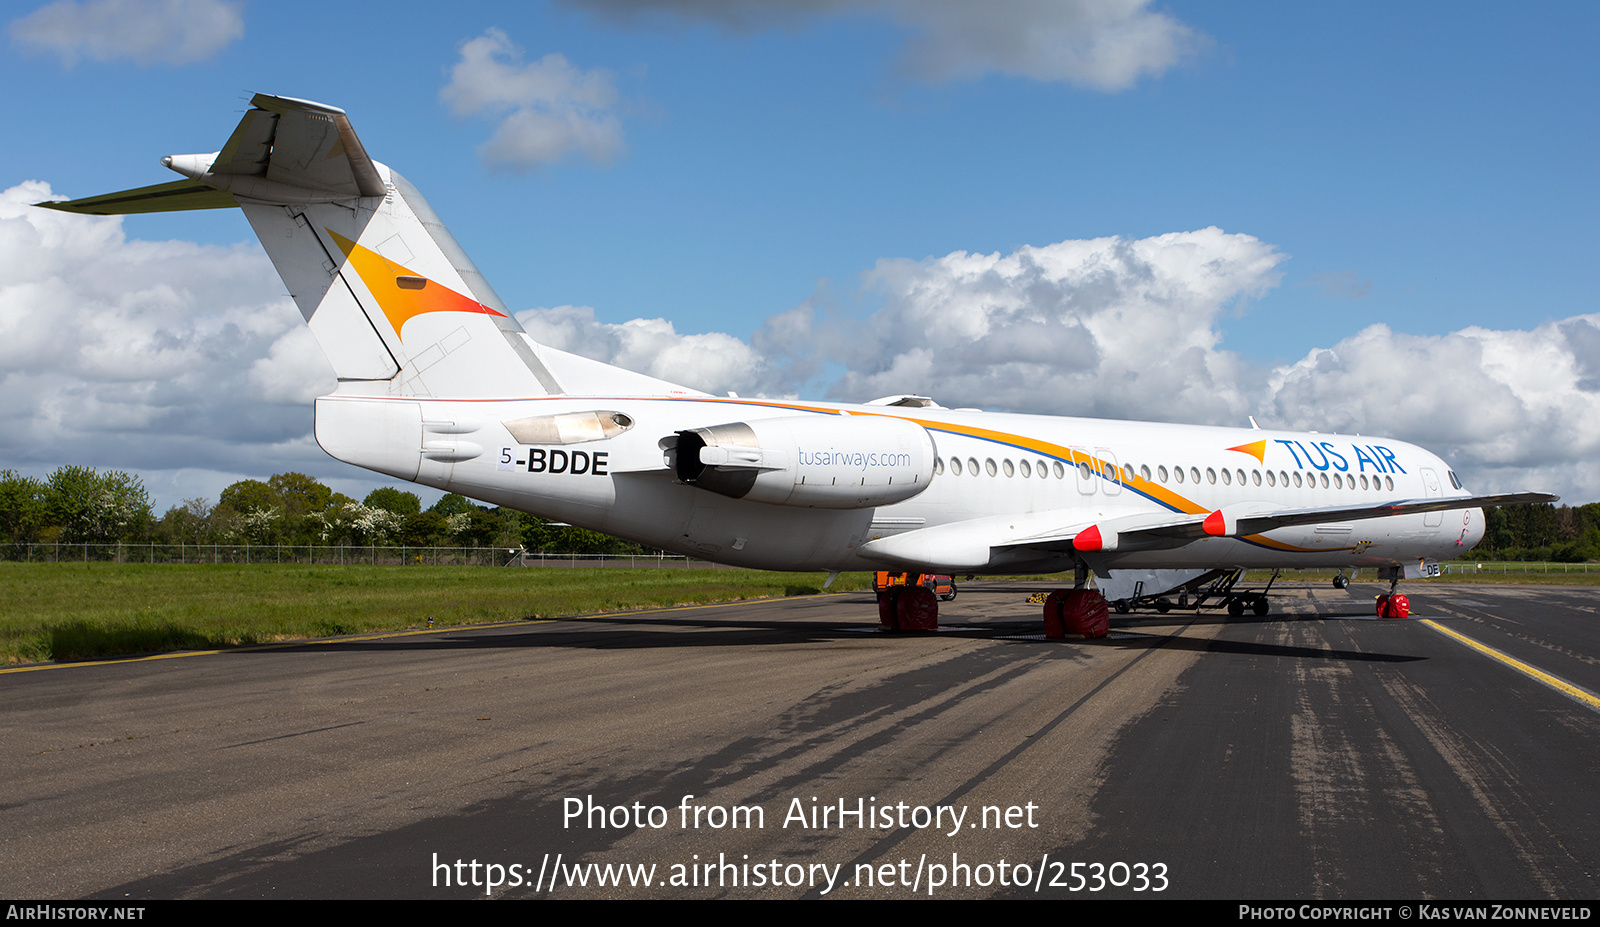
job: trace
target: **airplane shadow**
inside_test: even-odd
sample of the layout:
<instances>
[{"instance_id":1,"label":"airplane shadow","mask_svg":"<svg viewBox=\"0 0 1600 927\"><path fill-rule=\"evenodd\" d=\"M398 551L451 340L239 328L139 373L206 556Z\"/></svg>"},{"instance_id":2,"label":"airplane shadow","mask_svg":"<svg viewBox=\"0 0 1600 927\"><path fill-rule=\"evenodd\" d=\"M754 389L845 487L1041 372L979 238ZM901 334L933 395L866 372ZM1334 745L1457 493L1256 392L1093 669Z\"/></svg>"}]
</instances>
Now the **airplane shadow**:
<instances>
[{"instance_id":1,"label":"airplane shadow","mask_svg":"<svg viewBox=\"0 0 1600 927\"><path fill-rule=\"evenodd\" d=\"M232 652L240 655L290 652L412 652L529 649L627 650L736 647L747 648L817 644L879 643L932 637L986 640L1008 645L1050 648L1052 657L1082 658L1086 648L1146 649L1163 648L1201 653L1362 662L1412 662L1423 657L1258 642L1187 638L1170 630L1175 621L1190 625L1198 622L1193 615L1116 616L1110 637L1098 639L1045 639L1035 617L963 623L955 619L938 632L883 632L874 621L785 619L769 620L731 617L700 618L683 615L661 616L610 614L483 628L440 629L428 634L362 639L332 638L260 649L243 648ZM1344 615L1233 617L1205 615L1198 624L1263 624L1275 621L1352 617ZM1140 626L1160 624L1168 633L1139 631Z\"/></svg>"}]
</instances>

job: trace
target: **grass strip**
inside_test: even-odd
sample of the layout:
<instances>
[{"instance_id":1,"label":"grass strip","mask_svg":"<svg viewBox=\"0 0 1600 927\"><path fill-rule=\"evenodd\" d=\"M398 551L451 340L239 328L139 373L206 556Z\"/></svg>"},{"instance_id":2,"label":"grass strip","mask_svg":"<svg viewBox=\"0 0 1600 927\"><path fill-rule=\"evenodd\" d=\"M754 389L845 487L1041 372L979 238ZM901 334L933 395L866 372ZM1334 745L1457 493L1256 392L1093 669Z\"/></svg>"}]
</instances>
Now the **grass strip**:
<instances>
[{"instance_id":1,"label":"grass strip","mask_svg":"<svg viewBox=\"0 0 1600 927\"><path fill-rule=\"evenodd\" d=\"M750 570L411 566L52 564L0 562L0 653L6 663L61 661L193 649L208 649L295 639L423 627L431 616L436 626L555 617L819 592L827 574L766 572ZM870 589L871 573L842 574L829 591Z\"/></svg>"}]
</instances>

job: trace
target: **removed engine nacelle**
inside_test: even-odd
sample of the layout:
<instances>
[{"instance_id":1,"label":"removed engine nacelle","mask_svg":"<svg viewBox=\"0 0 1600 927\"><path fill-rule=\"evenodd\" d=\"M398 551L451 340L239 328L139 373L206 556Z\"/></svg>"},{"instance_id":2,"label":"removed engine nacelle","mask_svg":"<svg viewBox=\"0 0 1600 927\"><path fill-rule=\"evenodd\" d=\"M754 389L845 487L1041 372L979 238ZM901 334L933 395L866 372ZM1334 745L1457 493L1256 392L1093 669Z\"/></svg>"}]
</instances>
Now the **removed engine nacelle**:
<instances>
[{"instance_id":1,"label":"removed engine nacelle","mask_svg":"<svg viewBox=\"0 0 1600 927\"><path fill-rule=\"evenodd\" d=\"M730 497L781 505L843 509L872 507L905 501L926 489L933 477L936 453L931 436L923 427L907 420L883 416L820 415L757 420L680 431L668 459L682 482Z\"/></svg>"}]
</instances>

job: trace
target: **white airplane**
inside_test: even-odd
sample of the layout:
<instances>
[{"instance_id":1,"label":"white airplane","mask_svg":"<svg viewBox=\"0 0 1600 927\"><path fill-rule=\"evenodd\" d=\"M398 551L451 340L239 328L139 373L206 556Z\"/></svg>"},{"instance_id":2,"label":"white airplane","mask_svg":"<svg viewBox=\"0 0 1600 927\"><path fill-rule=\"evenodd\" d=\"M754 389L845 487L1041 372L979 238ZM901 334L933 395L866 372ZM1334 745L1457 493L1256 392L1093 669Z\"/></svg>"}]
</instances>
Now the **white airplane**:
<instances>
[{"instance_id":1,"label":"white airplane","mask_svg":"<svg viewBox=\"0 0 1600 927\"><path fill-rule=\"evenodd\" d=\"M162 158L183 180L97 197L38 205L92 216L240 206L338 375L337 390L316 400L315 435L330 456L374 471L665 549L730 564L773 570L994 574L1074 571L1075 584L1046 607L1101 615L1073 626L1103 633L1106 600L1086 585L1091 572L1113 585L1119 572L1152 577L1156 589L1217 569L1294 567L1373 568L1390 582L1437 573L1437 560L1461 555L1483 536L1483 506L1556 500L1543 493L1471 495L1443 460L1418 446L1382 438L951 410L916 394L845 404L714 396L554 349L529 338L417 190L399 174L368 156L342 109L302 100L260 94L220 152ZM937 601L915 582L879 599L886 627L936 626Z\"/></svg>"}]
</instances>

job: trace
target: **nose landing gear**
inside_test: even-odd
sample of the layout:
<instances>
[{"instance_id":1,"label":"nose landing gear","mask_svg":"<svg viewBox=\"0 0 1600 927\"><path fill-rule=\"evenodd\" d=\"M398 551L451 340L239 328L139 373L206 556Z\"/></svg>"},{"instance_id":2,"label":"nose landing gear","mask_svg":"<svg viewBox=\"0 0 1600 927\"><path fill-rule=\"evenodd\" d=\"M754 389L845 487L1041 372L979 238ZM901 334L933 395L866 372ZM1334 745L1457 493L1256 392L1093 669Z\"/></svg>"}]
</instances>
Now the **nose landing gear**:
<instances>
[{"instance_id":1,"label":"nose landing gear","mask_svg":"<svg viewBox=\"0 0 1600 927\"><path fill-rule=\"evenodd\" d=\"M1396 592L1399 580L1394 578L1391 582L1389 593L1378 596L1376 602L1376 616L1382 619L1407 619L1410 613L1408 597Z\"/></svg>"}]
</instances>

